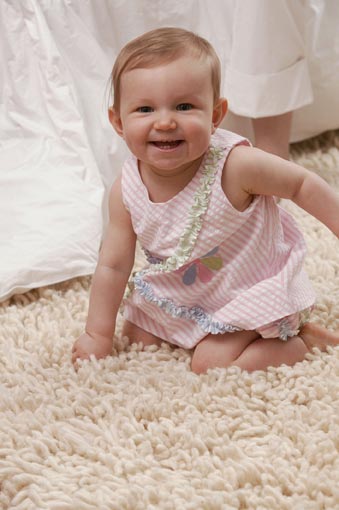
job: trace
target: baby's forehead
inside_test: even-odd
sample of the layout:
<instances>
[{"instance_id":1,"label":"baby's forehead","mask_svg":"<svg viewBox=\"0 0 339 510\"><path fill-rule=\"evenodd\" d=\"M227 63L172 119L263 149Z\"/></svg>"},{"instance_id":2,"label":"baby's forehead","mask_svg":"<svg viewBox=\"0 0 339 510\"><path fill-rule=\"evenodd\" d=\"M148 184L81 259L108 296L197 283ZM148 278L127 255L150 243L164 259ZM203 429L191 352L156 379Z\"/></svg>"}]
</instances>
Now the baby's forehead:
<instances>
[{"instance_id":1,"label":"baby's forehead","mask_svg":"<svg viewBox=\"0 0 339 510\"><path fill-rule=\"evenodd\" d=\"M193 48L185 48L173 53L174 52L163 53L156 55L153 52L144 54L142 57L135 58L131 57L130 61L125 66L124 72L135 69L143 69L141 68L149 69L161 66L165 66L167 64L171 64L184 58L186 58L197 61L201 64L210 67L210 59L207 55L203 55Z\"/></svg>"},{"instance_id":2,"label":"baby's forehead","mask_svg":"<svg viewBox=\"0 0 339 510\"><path fill-rule=\"evenodd\" d=\"M201 85L207 81L212 85L212 77L211 66L204 60L190 57L185 55L182 55L176 59L172 59L169 63L162 60L145 65L141 62L135 67L129 69L125 69L121 76L122 86L136 87L146 87L155 84L161 87L171 87L175 89L180 85L181 89L186 84L186 88L195 85L198 81Z\"/></svg>"}]
</instances>

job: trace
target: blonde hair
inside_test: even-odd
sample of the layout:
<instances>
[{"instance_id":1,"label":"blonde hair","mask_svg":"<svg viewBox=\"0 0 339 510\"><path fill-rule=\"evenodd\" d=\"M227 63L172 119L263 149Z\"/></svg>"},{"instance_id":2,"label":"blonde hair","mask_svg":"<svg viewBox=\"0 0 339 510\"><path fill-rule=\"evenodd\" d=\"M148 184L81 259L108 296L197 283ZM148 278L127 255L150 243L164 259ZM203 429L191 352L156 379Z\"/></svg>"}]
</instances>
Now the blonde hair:
<instances>
[{"instance_id":1,"label":"blonde hair","mask_svg":"<svg viewBox=\"0 0 339 510\"><path fill-rule=\"evenodd\" d=\"M111 92L113 96L113 105L115 110L119 112L120 100L120 87L121 77L123 73L136 68L149 68L161 64L166 63L185 55L190 55L196 58L204 58L209 63L211 71L211 77L214 99L215 104L220 96L220 61L212 45L204 38L190 31L184 29L171 27L166 27L150 31L132 40L123 47L116 60L110 78Z\"/></svg>"}]
</instances>

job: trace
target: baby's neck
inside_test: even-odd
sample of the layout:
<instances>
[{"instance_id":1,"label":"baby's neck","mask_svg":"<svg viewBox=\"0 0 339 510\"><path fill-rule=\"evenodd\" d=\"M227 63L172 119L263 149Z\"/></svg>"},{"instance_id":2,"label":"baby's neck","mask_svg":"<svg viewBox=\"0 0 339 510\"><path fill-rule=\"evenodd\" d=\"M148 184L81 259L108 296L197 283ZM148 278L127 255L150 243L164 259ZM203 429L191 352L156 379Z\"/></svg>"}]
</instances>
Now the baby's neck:
<instances>
[{"instance_id":1,"label":"baby's neck","mask_svg":"<svg viewBox=\"0 0 339 510\"><path fill-rule=\"evenodd\" d=\"M202 158L200 158L184 169L180 169L176 172L175 170L171 171L163 171L145 166L142 162L138 161L139 172L143 183L147 189L150 200L155 203L163 203L170 200L184 189L194 177L200 167Z\"/></svg>"}]
</instances>

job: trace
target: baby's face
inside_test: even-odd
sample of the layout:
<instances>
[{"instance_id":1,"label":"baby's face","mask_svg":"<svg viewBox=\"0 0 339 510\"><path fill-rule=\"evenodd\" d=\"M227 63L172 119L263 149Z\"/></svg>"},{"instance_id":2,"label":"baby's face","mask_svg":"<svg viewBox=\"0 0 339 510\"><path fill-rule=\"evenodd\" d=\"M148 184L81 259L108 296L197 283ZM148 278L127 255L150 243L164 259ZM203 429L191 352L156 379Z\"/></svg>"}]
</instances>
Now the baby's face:
<instances>
[{"instance_id":1,"label":"baby's face","mask_svg":"<svg viewBox=\"0 0 339 510\"><path fill-rule=\"evenodd\" d=\"M128 71L122 74L120 88L121 93L120 100L119 128L118 132L122 135L131 151L141 163L144 170L155 171L159 174L177 174L184 171L193 164L200 164L200 159L207 149L210 141L210 137L215 128L214 123L215 116L213 102L213 91L211 79L211 71L208 63L189 56L183 56L169 63L150 68L139 68Z\"/></svg>"}]
</instances>

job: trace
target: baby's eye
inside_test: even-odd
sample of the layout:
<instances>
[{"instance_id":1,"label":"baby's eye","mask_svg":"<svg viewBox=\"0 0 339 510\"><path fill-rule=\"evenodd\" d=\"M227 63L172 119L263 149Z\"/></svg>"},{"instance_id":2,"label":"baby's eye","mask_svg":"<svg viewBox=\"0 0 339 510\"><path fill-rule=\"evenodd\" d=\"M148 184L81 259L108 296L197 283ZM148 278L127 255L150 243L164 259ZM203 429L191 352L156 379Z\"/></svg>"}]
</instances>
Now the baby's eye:
<instances>
[{"instance_id":1,"label":"baby's eye","mask_svg":"<svg viewBox=\"0 0 339 510\"><path fill-rule=\"evenodd\" d=\"M177 105L176 109L179 111L187 111L192 109L193 107L193 105L189 103L182 103L178 105Z\"/></svg>"},{"instance_id":2,"label":"baby's eye","mask_svg":"<svg viewBox=\"0 0 339 510\"><path fill-rule=\"evenodd\" d=\"M144 113L148 113L153 111L153 109L151 107L147 106L142 106L137 108L137 112Z\"/></svg>"}]
</instances>

